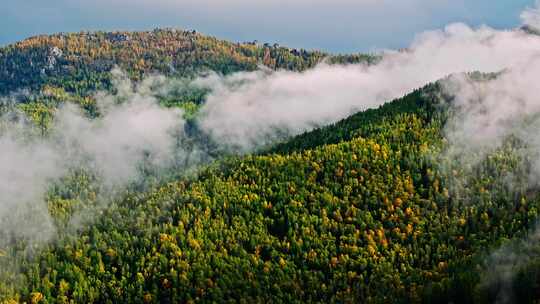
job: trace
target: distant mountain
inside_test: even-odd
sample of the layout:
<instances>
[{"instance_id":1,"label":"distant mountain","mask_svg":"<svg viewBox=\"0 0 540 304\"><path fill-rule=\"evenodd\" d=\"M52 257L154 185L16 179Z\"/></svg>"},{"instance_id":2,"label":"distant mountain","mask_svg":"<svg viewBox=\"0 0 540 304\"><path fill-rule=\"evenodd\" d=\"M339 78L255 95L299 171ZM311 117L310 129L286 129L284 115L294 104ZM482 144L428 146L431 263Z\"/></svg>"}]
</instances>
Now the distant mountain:
<instances>
[{"instance_id":1,"label":"distant mountain","mask_svg":"<svg viewBox=\"0 0 540 304\"><path fill-rule=\"evenodd\" d=\"M84 32L73 34L61 34L33 37L0 49L0 95L25 88L38 89L45 84L63 87L66 91L81 94L96 89L107 88L109 84L109 72L115 65L128 72L132 79L140 79L144 74L157 73L179 77L189 77L200 71L210 70L225 74L237 71L254 70L259 65L264 65L272 69L285 69L299 71L312 67L326 58L332 63L344 63L373 62L377 57L362 54L334 56L323 52L292 49L275 44L243 43L234 43L207 36L193 31L167 29L147 32Z\"/></svg>"}]
</instances>

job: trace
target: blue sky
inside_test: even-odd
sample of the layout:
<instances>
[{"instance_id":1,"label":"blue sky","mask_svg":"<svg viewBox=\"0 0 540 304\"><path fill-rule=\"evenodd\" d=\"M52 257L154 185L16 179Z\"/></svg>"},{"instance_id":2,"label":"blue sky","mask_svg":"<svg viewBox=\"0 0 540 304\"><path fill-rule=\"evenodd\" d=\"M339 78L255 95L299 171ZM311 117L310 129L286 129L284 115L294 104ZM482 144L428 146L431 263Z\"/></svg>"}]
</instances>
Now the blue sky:
<instances>
[{"instance_id":1,"label":"blue sky","mask_svg":"<svg viewBox=\"0 0 540 304\"><path fill-rule=\"evenodd\" d=\"M159 27L171 27L195 30L221 38L236 41L249 41L274 42L293 47L323 50L336 53L357 52L367 52L387 48L405 48L417 32L440 28L451 22L464 22L473 26L485 24L497 28L512 28L520 25L519 15L522 10L533 5L534 0L83 0L0 0L0 45L5 45L38 34L87 30L147 30Z\"/></svg>"}]
</instances>

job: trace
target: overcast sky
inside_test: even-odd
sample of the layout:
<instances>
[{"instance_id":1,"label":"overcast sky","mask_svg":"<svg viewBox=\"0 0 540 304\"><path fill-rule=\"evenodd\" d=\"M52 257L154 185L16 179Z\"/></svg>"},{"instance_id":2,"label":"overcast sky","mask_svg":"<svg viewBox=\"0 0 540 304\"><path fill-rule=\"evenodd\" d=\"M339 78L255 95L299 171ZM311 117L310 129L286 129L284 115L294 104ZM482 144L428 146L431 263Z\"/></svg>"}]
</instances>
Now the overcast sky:
<instances>
[{"instance_id":1,"label":"overcast sky","mask_svg":"<svg viewBox=\"0 0 540 304\"><path fill-rule=\"evenodd\" d=\"M5 45L37 34L89 30L147 30L159 27L171 27L196 30L203 33L234 41L250 41L255 40L308 49L319 49L336 53L376 51L381 49L406 47L413 38L415 33L438 28L452 22L464 22L473 26L485 24L497 28L512 28L520 25L519 13L525 8L534 4L534 0L83 0L0 0L0 45Z\"/></svg>"}]
</instances>

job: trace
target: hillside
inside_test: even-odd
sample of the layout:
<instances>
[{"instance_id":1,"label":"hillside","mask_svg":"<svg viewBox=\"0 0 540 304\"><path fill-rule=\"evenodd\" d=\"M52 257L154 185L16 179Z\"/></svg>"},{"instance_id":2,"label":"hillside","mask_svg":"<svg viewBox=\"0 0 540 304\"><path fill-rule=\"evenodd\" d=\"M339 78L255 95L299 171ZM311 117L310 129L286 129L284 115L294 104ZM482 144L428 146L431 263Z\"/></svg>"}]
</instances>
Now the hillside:
<instances>
[{"instance_id":1,"label":"hillside","mask_svg":"<svg viewBox=\"0 0 540 304\"><path fill-rule=\"evenodd\" d=\"M490 303L500 301L500 290L512 289L512 299L521 304L538 300L540 276L539 248L529 229L534 228L540 203L536 189L527 183L532 161L516 149L528 144L512 138L476 162L452 158L444 126L453 113L448 109L453 97L442 94L442 82L436 82L375 108L357 113L333 124L309 131L248 155L222 154L197 125L198 106L205 102L206 92L186 92L190 95L156 100L165 109L181 108L184 136L175 143L177 149L212 150L213 154L193 168L181 165L159 170L150 166L152 152L142 149L145 158L136 164L142 178L116 191L108 192L95 168L78 167L67 170L65 176L46 178L45 210L55 233L51 240L33 243L32 235L18 236L16 229L0 231L0 303L192 303L196 302L289 303ZM105 116L96 105L95 89L113 90L110 69L117 64L135 81L155 72L182 79L204 70L226 73L255 69L261 63L273 69L307 70L327 56L323 53L293 50L277 46L231 43L186 31L158 30L153 32L65 34L32 38L0 50L0 93L6 93L29 87L33 93L14 97L15 104L2 104L2 112L21 111L30 117L31 132L22 133L23 142L56 140L53 127L61 104L81 106L89 122ZM358 55L331 57L332 63L376 62L375 57ZM39 209L29 211L20 230L40 219ZM0 218L0 224L10 224L16 213ZM492 260L500 249L509 260ZM85 128L73 130L82 134L96 125L82 124ZM475 76L474 81L486 81L498 76ZM112 139L130 147L119 134ZM122 105L122 96L113 96L113 103ZM108 134L99 133L92 140L99 141ZM9 134L2 121L0 130ZM112 161L122 162L123 154ZM66 152L61 158L73 156Z\"/></svg>"},{"instance_id":2,"label":"hillside","mask_svg":"<svg viewBox=\"0 0 540 304\"><path fill-rule=\"evenodd\" d=\"M299 71L309 68L327 58L332 63L346 63L369 62L376 60L374 56L362 55L348 55L332 56L323 52L292 49L275 44L235 43L221 40L192 31L156 29L150 32L105 32L66 34L33 37L0 49L0 95L26 88L37 90L41 89L43 85L58 86L69 92L84 95L94 90L110 88L110 71L115 65L128 72L132 79L138 80L144 75L155 73L177 77L189 77L208 70L226 74L237 71L254 70L259 65L264 65L272 69L283 69Z\"/></svg>"},{"instance_id":3,"label":"hillside","mask_svg":"<svg viewBox=\"0 0 540 304\"><path fill-rule=\"evenodd\" d=\"M528 199L524 189L508 194L501 185L486 177L497 175L499 170L521 170L510 152L501 151L486 169L480 169L468 182L466 196L476 204L454 199L448 184L465 172L456 166L451 176L428 158L443 148L440 128L444 115L433 111L433 101L429 97L436 84L376 109L356 114L331 127L305 134L279 146L276 151L297 151L228 159L211 165L196 178L171 182L145 193L130 192L103 211L98 220L75 238L68 236L57 245L50 245L32 261L21 262L21 272L18 277L23 287L18 292L10 282L3 281L0 288L7 297L16 300L59 302L189 302L194 301L301 302L368 302L379 303L391 301L416 302L422 301L489 302L493 292L479 287L482 269L489 267L481 257L502 240L519 235L533 223L540 200ZM49 208L61 228L75 208L87 205L75 194L66 195L62 190L54 190L49 197ZM528 285L518 285L519 299L530 300ZM79 184L79 191L92 192L88 185ZM326 129L333 136L320 138Z\"/></svg>"}]
</instances>

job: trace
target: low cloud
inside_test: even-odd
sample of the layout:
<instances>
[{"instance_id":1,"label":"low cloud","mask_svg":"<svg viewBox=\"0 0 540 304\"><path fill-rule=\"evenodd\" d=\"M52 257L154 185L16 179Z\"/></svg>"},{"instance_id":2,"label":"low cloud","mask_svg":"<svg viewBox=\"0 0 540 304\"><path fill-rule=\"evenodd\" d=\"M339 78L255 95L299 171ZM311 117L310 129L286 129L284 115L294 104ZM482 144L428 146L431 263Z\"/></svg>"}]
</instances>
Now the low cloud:
<instances>
[{"instance_id":1,"label":"low cloud","mask_svg":"<svg viewBox=\"0 0 540 304\"><path fill-rule=\"evenodd\" d=\"M46 242L55 237L55 229L45 198L49 186L75 169L84 168L98 177L107 193L111 194L138 180L142 175L140 169L141 164L158 169L174 166L176 153L175 146L177 139L183 132L184 122L181 111L177 109L168 109L161 107L153 96L148 95L144 83L134 89L129 82L121 81L117 84L118 95L101 94L97 96L101 117L91 120L78 107L66 104L56 111L53 125L49 136L37 137L32 135L33 126L22 114L13 112L6 114L3 120L3 132L0 137L0 146L2 150L0 157L0 248L11 240L23 239L33 244Z\"/></svg>"},{"instance_id":2,"label":"low cloud","mask_svg":"<svg viewBox=\"0 0 540 304\"><path fill-rule=\"evenodd\" d=\"M455 73L478 71L485 72L497 72L515 66L526 66L540 54L540 37L517 30L499 31L488 27L472 28L464 24L451 24L443 30L426 32L419 35L408 49L403 51L386 51L382 60L376 65L332 65L322 64L313 69L300 73L286 71L242 73L226 76L211 75L197 80L193 84L212 90L201 111L200 125L219 142L227 143L244 151L249 151L272 140L279 134L294 135L339 120L354 112L378 106L388 101L402 96L415 89Z\"/></svg>"},{"instance_id":3,"label":"low cloud","mask_svg":"<svg viewBox=\"0 0 540 304\"><path fill-rule=\"evenodd\" d=\"M524 25L536 30L540 30L540 1L536 0L536 4L534 7L530 7L524 10L520 15L520 17Z\"/></svg>"}]
</instances>

